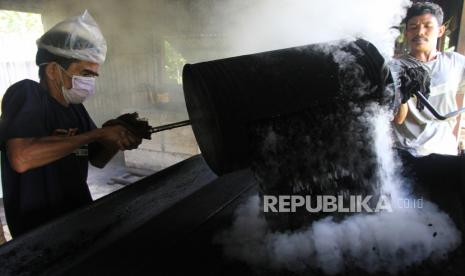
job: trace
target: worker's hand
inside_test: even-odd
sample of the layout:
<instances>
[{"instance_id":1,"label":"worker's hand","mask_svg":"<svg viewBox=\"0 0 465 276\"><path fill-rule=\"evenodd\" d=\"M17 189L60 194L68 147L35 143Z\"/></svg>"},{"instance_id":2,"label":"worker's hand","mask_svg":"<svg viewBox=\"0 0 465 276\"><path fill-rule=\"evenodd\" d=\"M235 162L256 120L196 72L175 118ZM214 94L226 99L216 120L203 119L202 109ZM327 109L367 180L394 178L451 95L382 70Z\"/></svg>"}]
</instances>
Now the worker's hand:
<instances>
[{"instance_id":1,"label":"worker's hand","mask_svg":"<svg viewBox=\"0 0 465 276\"><path fill-rule=\"evenodd\" d=\"M119 116L115 119L109 120L102 125L105 127L107 126L118 125L124 126L128 130L134 135L140 138L145 139L151 139L151 131L152 127L149 125L147 120L139 118L138 113L134 112L135 113L127 113Z\"/></svg>"},{"instance_id":2,"label":"worker's hand","mask_svg":"<svg viewBox=\"0 0 465 276\"><path fill-rule=\"evenodd\" d=\"M103 144L114 148L118 148L120 150L131 150L136 148L142 143L142 139L138 137L131 133L128 129L121 125L112 125L110 126L106 126L101 128L102 135L99 141Z\"/></svg>"},{"instance_id":3,"label":"worker's hand","mask_svg":"<svg viewBox=\"0 0 465 276\"><path fill-rule=\"evenodd\" d=\"M401 103L403 104L407 102L413 95L413 91L418 91L422 93L427 99L430 93L430 81L431 79L429 73L425 68L419 66L417 67L407 67L403 68L403 71L400 77L401 84L400 89L402 96ZM419 100L417 103L417 108L422 111L423 106Z\"/></svg>"},{"instance_id":4,"label":"worker's hand","mask_svg":"<svg viewBox=\"0 0 465 276\"><path fill-rule=\"evenodd\" d=\"M401 97L401 103L404 104L413 96L413 91L418 88L418 87L417 83L413 81L406 75L402 75L401 77L400 75L401 87L400 85Z\"/></svg>"}]
</instances>

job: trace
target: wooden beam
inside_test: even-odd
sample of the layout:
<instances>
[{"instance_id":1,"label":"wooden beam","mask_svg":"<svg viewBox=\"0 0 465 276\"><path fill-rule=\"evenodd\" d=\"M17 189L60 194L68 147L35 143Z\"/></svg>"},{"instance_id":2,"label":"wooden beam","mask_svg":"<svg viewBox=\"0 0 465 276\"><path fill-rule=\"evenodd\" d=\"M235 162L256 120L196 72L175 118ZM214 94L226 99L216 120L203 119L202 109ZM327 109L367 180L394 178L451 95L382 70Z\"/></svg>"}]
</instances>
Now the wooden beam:
<instances>
[{"instance_id":1,"label":"wooden beam","mask_svg":"<svg viewBox=\"0 0 465 276\"><path fill-rule=\"evenodd\" d=\"M464 6L465 1L462 1L461 6L461 15L459 28L459 32L457 44L457 52L461 53L461 54L465 55L465 11L465 4Z\"/></svg>"}]
</instances>

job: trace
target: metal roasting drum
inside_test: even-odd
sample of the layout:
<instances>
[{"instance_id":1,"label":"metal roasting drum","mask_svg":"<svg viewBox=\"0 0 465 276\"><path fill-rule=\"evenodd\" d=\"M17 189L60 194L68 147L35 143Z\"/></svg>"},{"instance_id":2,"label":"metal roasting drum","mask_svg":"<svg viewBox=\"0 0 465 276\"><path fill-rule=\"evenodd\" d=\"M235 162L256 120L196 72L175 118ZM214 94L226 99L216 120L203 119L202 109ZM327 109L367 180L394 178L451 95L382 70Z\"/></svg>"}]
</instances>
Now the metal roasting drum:
<instances>
[{"instance_id":1,"label":"metal roasting drum","mask_svg":"<svg viewBox=\"0 0 465 276\"><path fill-rule=\"evenodd\" d=\"M362 102L372 100L385 104L393 103L394 98L385 94L386 86L393 82L382 56L372 44L364 40L357 40L352 42L345 41L331 44L316 44L192 64L185 65L183 72L183 85L187 109L195 136L203 156L212 170L219 175L248 167L251 161L251 138L250 130L258 122L304 111L316 103L327 104L337 101L351 101ZM351 98L350 93L342 94L340 90L355 89L350 82L350 76L355 68L360 68L358 77L369 85L368 89L371 93ZM336 62L338 57L346 55L354 58L346 61L345 67Z\"/></svg>"}]
</instances>

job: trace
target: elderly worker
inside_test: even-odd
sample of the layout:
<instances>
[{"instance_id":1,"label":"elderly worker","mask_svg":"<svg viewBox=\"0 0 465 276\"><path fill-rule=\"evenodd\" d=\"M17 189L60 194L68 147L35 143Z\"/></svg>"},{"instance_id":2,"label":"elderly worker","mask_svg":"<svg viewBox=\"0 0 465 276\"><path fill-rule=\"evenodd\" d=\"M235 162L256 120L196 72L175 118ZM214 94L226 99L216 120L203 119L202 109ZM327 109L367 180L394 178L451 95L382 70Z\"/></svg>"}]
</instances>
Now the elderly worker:
<instances>
[{"instance_id":1,"label":"elderly worker","mask_svg":"<svg viewBox=\"0 0 465 276\"><path fill-rule=\"evenodd\" d=\"M40 83L29 80L23 80L14 84L8 89L3 98L0 137L3 192L7 223L14 238L52 219L92 202L91 196L87 184L88 162L102 168L118 151L135 149L142 141L121 125L114 125L101 128L96 127L82 103L95 92L95 81L99 74L99 67L104 62L106 53L106 43L96 23L87 11L80 16L71 18L59 23L47 32L39 39L36 60L39 70Z\"/></svg>"}]
</instances>

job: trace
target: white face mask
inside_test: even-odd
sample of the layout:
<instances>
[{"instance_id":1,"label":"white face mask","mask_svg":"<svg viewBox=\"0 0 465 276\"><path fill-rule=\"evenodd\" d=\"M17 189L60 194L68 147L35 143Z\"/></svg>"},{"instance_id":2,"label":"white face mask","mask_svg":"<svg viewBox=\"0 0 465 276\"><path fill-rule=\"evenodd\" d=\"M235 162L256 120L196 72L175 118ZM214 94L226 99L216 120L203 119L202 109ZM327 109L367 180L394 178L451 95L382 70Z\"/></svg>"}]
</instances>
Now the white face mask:
<instances>
[{"instance_id":1,"label":"white face mask","mask_svg":"<svg viewBox=\"0 0 465 276\"><path fill-rule=\"evenodd\" d=\"M62 79L62 93L67 103L76 104L83 103L86 99L95 94L95 77L88 77L73 75L72 78L72 88L68 89L64 87L64 83ZM69 76L67 72L60 66L60 68L63 72Z\"/></svg>"}]
</instances>

